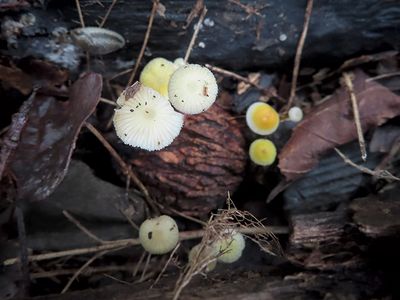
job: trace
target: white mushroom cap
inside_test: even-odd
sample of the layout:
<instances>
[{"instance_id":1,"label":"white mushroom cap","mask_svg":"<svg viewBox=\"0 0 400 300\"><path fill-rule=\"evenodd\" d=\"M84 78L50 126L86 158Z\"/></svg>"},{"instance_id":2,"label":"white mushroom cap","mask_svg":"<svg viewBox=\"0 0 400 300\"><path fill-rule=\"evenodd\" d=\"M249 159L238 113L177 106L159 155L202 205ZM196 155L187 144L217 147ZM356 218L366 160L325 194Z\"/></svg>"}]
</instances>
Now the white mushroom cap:
<instances>
[{"instance_id":1,"label":"white mushroom cap","mask_svg":"<svg viewBox=\"0 0 400 300\"><path fill-rule=\"evenodd\" d=\"M169 91L169 99L173 106L180 112L188 114L197 114L205 111L215 102L218 92L218 88L216 80L212 72L208 69L199 65L192 64L182 66L176 70L170 79L168 93Z\"/></svg>"},{"instance_id":2,"label":"white mushroom cap","mask_svg":"<svg viewBox=\"0 0 400 300\"><path fill-rule=\"evenodd\" d=\"M159 150L171 144L176 137L178 136L183 125L183 115L175 111L168 100L152 89L144 86L137 82L122 93L117 102L122 107L115 110L114 120L114 125L117 135L124 143L134 147L138 147L150 151Z\"/></svg>"},{"instance_id":3,"label":"white mushroom cap","mask_svg":"<svg viewBox=\"0 0 400 300\"><path fill-rule=\"evenodd\" d=\"M300 122L303 118L303 113L302 109L296 106L289 108L288 115L289 119L294 122Z\"/></svg>"}]
</instances>

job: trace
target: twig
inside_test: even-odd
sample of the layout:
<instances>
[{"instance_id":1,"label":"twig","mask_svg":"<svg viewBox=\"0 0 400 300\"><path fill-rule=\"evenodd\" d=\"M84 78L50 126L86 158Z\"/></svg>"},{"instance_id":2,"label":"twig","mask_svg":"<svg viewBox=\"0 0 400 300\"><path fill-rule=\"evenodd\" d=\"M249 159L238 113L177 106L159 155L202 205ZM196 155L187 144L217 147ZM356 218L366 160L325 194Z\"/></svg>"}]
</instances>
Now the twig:
<instances>
[{"instance_id":1,"label":"twig","mask_svg":"<svg viewBox=\"0 0 400 300\"><path fill-rule=\"evenodd\" d=\"M120 283L127 285L132 285L132 284L128 282L117 278L111 275L107 274L103 274L103 276L104 276Z\"/></svg>"},{"instance_id":2,"label":"twig","mask_svg":"<svg viewBox=\"0 0 400 300\"><path fill-rule=\"evenodd\" d=\"M128 222L132 227L133 228L138 231L139 231L139 226L133 222L129 216L128 216L126 212L121 209L118 209L121 214L125 217Z\"/></svg>"},{"instance_id":3,"label":"twig","mask_svg":"<svg viewBox=\"0 0 400 300\"><path fill-rule=\"evenodd\" d=\"M191 221L199 224L203 226L205 226L207 223L198 219L185 214L171 207L168 207L167 210L168 210L175 214L187 219Z\"/></svg>"},{"instance_id":4,"label":"twig","mask_svg":"<svg viewBox=\"0 0 400 300\"><path fill-rule=\"evenodd\" d=\"M164 273L171 261L174 255L180 246L180 243L178 243L171 253L168 259L163 268L160 272L153 284L150 287L151 290L158 282L161 278L161 277Z\"/></svg>"},{"instance_id":5,"label":"twig","mask_svg":"<svg viewBox=\"0 0 400 300\"><path fill-rule=\"evenodd\" d=\"M17 221L18 238L19 242L20 254L20 260L21 262L20 267L22 276L20 294L19 296L27 296L26 294L28 291L30 281L29 274L29 270L28 251L26 237L26 229L25 225L24 216L22 209L17 205L15 209L15 213Z\"/></svg>"},{"instance_id":6,"label":"twig","mask_svg":"<svg viewBox=\"0 0 400 300\"><path fill-rule=\"evenodd\" d=\"M86 268L83 273L82 271L81 273L81 277L83 275L88 276L96 273L115 272L130 272L133 266L132 263L131 265L127 265L113 266L115 265L107 266L96 267L90 268ZM79 270L75 268L76 269L62 269L56 270L31 273L31 278L34 279L46 278L60 276L70 275L75 273Z\"/></svg>"},{"instance_id":7,"label":"twig","mask_svg":"<svg viewBox=\"0 0 400 300\"><path fill-rule=\"evenodd\" d=\"M83 270L96 260L98 258L103 255L107 253L107 251L106 251L95 254L92 258L91 258L83 265L78 269L70 279L61 292L61 294L63 294L68 291L68 290L71 285Z\"/></svg>"},{"instance_id":8,"label":"twig","mask_svg":"<svg viewBox=\"0 0 400 300\"><path fill-rule=\"evenodd\" d=\"M78 13L80 21L81 27L84 28L85 26L85 24L81 8L79 0L75 0Z\"/></svg>"},{"instance_id":9,"label":"twig","mask_svg":"<svg viewBox=\"0 0 400 300\"><path fill-rule=\"evenodd\" d=\"M99 26L100 28L103 27L108 17L111 12L111 11L118 0L113 0L108 9Z\"/></svg>"},{"instance_id":10,"label":"twig","mask_svg":"<svg viewBox=\"0 0 400 300\"><path fill-rule=\"evenodd\" d=\"M28 256L28 262L40 261L58 258L68 256L81 255L99 252L102 251L111 250L119 248L123 248L140 245L140 239L122 239L120 240L109 241L106 243L101 245L90 247L73 249L41 254L33 255ZM281 234L287 234L289 231L288 227L282 226L261 226L263 227L240 228L236 229L241 233L249 235L257 235L266 233ZM179 233L180 241L193 239L202 238L206 230L195 230L193 231L186 231ZM12 265L18 262L20 258L16 257L7 259L0 265L7 266ZM140 261L138 263L140 266Z\"/></svg>"},{"instance_id":11,"label":"twig","mask_svg":"<svg viewBox=\"0 0 400 300\"><path fill-rule=\"evenodd\" d=\"M302 31L297 47L296 51L293 71L292 76L291 86L290 93L287 106L286 107L285 112L287 112L290 108L291 107L295 97L296 91L297 81L299 72L302 53L307 33L312 12L313 2L313 0L308 0L304 19L303 31Z\"/></svg>"},{"instance_id":12,"label":"twig","mask_svg":"<svg viewBox=\"0 0 400 300\"><path fill-rule=\"evenodd\" d=\"M67 219L76 226L84 233L89 237L97 242L101 244L105 244L103 243L107 242L98 237L94 234L77 220L76 218L71 215L68 211L64 210L62 212Z\"/></svg>"},{"instance_id":13,"label":"twig","mask_svg":"<svg viewBox=\"0 0 400 300\"><path fill-rule=\"evenodd\" d=\"M206 6L204 6L202 12L196 25L195 24L195 29L188 47L184 58L184 62L187 63L189 58L195 42L197 38L201 25L204 19L207 12L207 10Z\"/></svg>"},{"instance_id":14,"label":"twig","mask_svg":"<svg viewBox=\"0 0 400 300\"><path fill-rule=\"evenodd\" d=\"M133 70L130 77L128 81L127 87L128 87L132 84L143 57L149 38L154 19L155 13L156 13L159 2L159 0L154 0L147 28L143 42L142 47L140 51Z\"/></svg>"},{"instance_id":15,"label":"twig","mask_svg":"<svg viewBox=\"0 0 400 300\"><path fill-rule=\"evenodd\" d=\"M387 73L383 74L373 77L367 78L365 81L367 82L374 81L386 78L395 76L399 76L400 74L400 72L390 72L392 73Z\"/></svg>"},{"instance_id":16,"label":"twig","mask_svg":"<svg viewBox=\"0 0 400 300\"><path fill-rule=\"evenodd\" d=\"M115 107L119 107L119 105L115 102L111 100L103 98L104 97L100 97L99 101L113 106Z\"/></svg>"},{"instance_id":17,"label":"twig","mask_svg":"<svg viewBox=\"0 0 400 300\"><path fill-rule=\"evenodd\" d=\"M147 202L155 213L159 215L159 210L157 205L153 199L151 198L149 193L147 189L140 180L137 176L132 170L124 161L116 151L101 134L94 126L86 122L85 125L89 131L91 131L99 140L114 158L123 170L124 173L132 179L134 183L138 186L140 190L143 194Z\"/></svg>"},{"instance_id":18,"label":"twig","mask_svg":"<svg viewBox=\"0 0 400 300\"><path fill-rule=\"evenodd\" d=\"M135 266L135 268L134 268L132 276L135 277L137 274L144 259L146 255L146 253L147 252L143 251L141 257L140 256L139 260Z\"/></svg>"},{"instance_id":19,"label":"twig","mask_svg":"<svg viewBox=\"0 0 400 300\"><path fill-rule=\"evenodd\" d=\"M344 161L344 162L357 169L364 173L368 174L381 179L391 180L400 181L400 178L396 177L386 170L372 170L362 166L356 164L343 154L339 149L335 148L334 147L335 150L338 154Z\"/></svg>"},{"instance_id":20,"label":"twig","mask_svg":"<svg viewBox=\"0 0 400 300\"><path fill-rule=\"evenodd\" d=\"M362 160L366 162L367 155L365 141L361 124L359 111L358 104L354 91L353 83L352 82L351 75L345 72L343 74L344 83L348 91L352 105L352 108L356 127L359 144L361 155Z\"/></svg>"},{"instance_id":21,"label":"twig","mask_svg":"<svg viewBox=\"0 0 400 300\"><path fill-rule=\"evenodd\" d=\"M151 254L149 253L147 253L147 256L143 271L142 272L141 276L138 282L142 282L144 280L145 276L146 273L150 262L151 256Z\"/></svg>"},{"instance_id":22,"label":"twig","mask_svg":"<svg viewBox=\"0 0 400 300\"><path fill-rule=\"evenodd\" d=\"M270 6L269 4L265 4L265 5L259 8L254 7L249 5L245 5L243 4L238 0L228 0L229 2L234 4L240 7L248 14L246 18L245 17L246 21L250 16L254 14L260 17L264 18L265 16L260 14L259 11L265 8L266 7Z\"/></svg>"},{"instance_id":23,"label":"twig","mask_svg":"<svg viewBox=\"0 0 400 300\"><path fill-rule=\"evenodd\" d=\"M256 83L252 81L247 78L240 75L231 71L226 70L209 64L205 64L206 67L215 72L226 76L229 77L242 81L255 87L261 89L261 87Z\"/></svg>"},{"instance_id":24,"label":"twig","mask_svg":"<svg viewBox=\"0 0 400 300\"><path fill-rule=\"evenodd\" d=\"M123 248L133 246L140 245L139 239L125 239L112 241L101 245L90 247L73 249L54 252L28 256L28 260L29 262L46 260L68 256L81 255L87 254L94 253L107 250L112 250L118 248ZM7 259L3 262L3 266L12 265L19 262L19 258L11 258Z\"/></svg>"},{"instance_id":25,"label":"twig","mask_svg":"<svg viewBox=\"0 0 400 300\"><path fill-rule=\"evenodd\" d=\"M110 81L116 79L116 78L129 73L133 71L133 68L129 68L114 75L109 79Z\"/></svg>"}]
</instances>

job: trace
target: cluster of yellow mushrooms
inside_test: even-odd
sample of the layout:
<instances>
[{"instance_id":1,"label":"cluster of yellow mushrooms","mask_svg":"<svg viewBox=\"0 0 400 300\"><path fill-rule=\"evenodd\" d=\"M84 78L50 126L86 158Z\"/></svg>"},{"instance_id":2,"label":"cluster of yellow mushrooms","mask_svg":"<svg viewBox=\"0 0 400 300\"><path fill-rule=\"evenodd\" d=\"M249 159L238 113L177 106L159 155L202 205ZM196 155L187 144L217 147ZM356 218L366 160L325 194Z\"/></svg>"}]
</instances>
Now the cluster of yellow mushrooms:
<instances>
[{"instance_id":1,"label":"cluster of yellow mushrooms","mask_svg":"<svg viewBox=\"0 0 400 300\"><path fill-rule=\"evenodd\" d=\"M146 220L141 225L139 231L139 237L141 244L145 250L151 254L158 255L166 254L175 248L179 240L179 232L177 224L174 219L166 215L163 215L156 218ZM204 248L199 244L193 247L189 254L189 263L193 263L194 260L200 256L200 259L209 257L211 261L205 271L210 271L215 268L217 261L225 263L232 263L236 261L241 257L243 249L245 248L245 240L242 234L233 229L228 229L221 233L221 237L214 242Z\"/></svg>"},{"instance_id":2,"label":"cluster of yellow mushrooms","mask_svg":"<svg viewBox=\"0 0 400 300\"><path fill-rule=\"evenodd\" d=\"M216 80L211 70L196 64L186 64L181 58L172 62L163 58L155 58L146 65L141 73L139 81L124 91L117 100L119 107L115 110L114 121L117 136L126 144L150 151L159 150L169 146L180 133L184 120L184 114L198 114L207 110L216 100L218 89Z\"/></svg>"},{"instance_id":3,"label":"cluster of yellow mushrooms","mask_svg":"<svg viewBox=\"0 0 400 300\"><path fill-rule=\"evenodd\" d=\"M269 135L275 132L279 126L280 120L279 114L277 112L273 107L266 103L260 102L256 102L249 106L246 113L246 122L249 128L256 134L264 136ZM256 164L262 166L268 166L274 163L277 153L274 143L268 139L260 138L252 142L249 149L249 155L251 160ZM292 107L287 114L290 121L298 122L303 118L303 111L298 107Z\"/></svg>"}]
</instances>

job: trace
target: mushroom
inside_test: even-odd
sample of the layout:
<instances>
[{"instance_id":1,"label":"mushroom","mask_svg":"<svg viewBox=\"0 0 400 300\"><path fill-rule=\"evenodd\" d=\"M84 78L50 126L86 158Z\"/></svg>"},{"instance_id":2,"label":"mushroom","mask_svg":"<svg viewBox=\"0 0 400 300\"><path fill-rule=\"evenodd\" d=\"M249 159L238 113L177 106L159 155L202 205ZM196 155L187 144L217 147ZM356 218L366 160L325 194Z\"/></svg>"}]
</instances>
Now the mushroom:
<instances>
[{"instance_id":1,"label":"mushroom","mask_svg":"<svg viewBox=\"0 0 400 300\"><path fill-rule=\"evenodd\" d=\"M159 255L167 253L174 249L178 242L179 238L179 232L177 224L174 219L166 215L162 215L152 219L148 219L141 224L139 231L139 239L141 244L146 251L152 254Z\"/></svg>"},{"instance_id":2,"label":"mushroom","mask_svg":"<svg viewBox=\"0 0 400 300\"><path fill-rule=\"evenodd\" d=\"M120 108L115 109L115 113L113 121L117 136L126 144L134 147L138 147L150 151L159 150L171 144L176 137L178 136L183 125L183 115L175 111L167 99L152 89L144 86L139 83L135 83L121 94L117 101Z\"/></svg>"},{"instance_id":3,"label":"mushroom","mask_svg":"<svg viewBox=\"0 0 400 300\"><path fill-rule=\"evenodd\" d=\"M179 111L186 114L197 114L205 111L215 102L218 92L218 88L216 80L212 72L205 67L195 64L188 64L190 65L185 65L178 68L171 77L168 90L169 95L169 99L173 106Z\"/></svg>"},{"instance_id":4,"label":"mushroom","mask_svg":"<svg viewBox=\"0 0 400 300\"><path fill-rule=\"evenodd\" d=\"M243 249L245 248L245 241L243 235L235 230L228 230L223 233L223 238L216 242L216 246L219 250L220 255L219 255L217 260L224 263L232 263L236 261L241 257Z\"/></svg>"},{"instance_id":5,"label":"mushroom","mask_svg":"<svg viewBox=\"0 0 400 300\"><path fill-rule=\"evenodd\" d=\"M159 57L155 58L148 62L141 72L139 80L142 84L155 90L161 94L162 96L167 97L168 95L168 84L171 76L175 71L179 67L167 59Z\"/></svg>"},{"instance_id":6,"label":"mushroom","mask_svg":"<svg viewBox=\"0 0 400 300\"><path fill-rule=\"evenodd\" d=\"M261 102L256 102L251 105L247 110L246 115L246 122L248 126L251 130L257 134L262 135L267 135L271 134L277 130L279 123L279 115L273 107L265 103Z\"/></svg>"},{"instance_id":7,"label":"mushroom","mask_svg":"<svg viewBox=\"0 0 400 300\"><path fill-rule=\"evenodd\" d=\"M208 263L205 269L206 272L210 272L210 271L214 270L217 264L217 260L215 259L218 255L218 250L215 246L198 244L191 249L189 253L188 258L190 264L194 264L196 263L203 264L207 262L207 261L211 261L212 262ZM198 252L201 251L200 253Z\"/></svg>"},{"instance_id":8,"label":"mushroom","mask_svg":"<svg viewBox=\"0 0 400 300\"><path fill-rule=\"evenodd\" d=\"M262 166L269 166L275 161L277 153L275 145L269 140L267 139L257 139L251 143L249 150L249 155L251 160L256 164Z\"/></svg>"},{"instance_id":9,"label":"mushroom","mask_svg":"<svg viewBox=\"0 0 400 300\"><path fill-rule=\"evenodd\" d=\"M187 64L183 58L176 58L173 63L175 64L177 68L178 68Z\"/></svg>"},{"instance_id":10,"label":"mushroom","mask_svg":"<svg viewBox=\"0 0 400 300\"><path fill-rule=\"evenodd\" d=\"M289 108L288 115L289 119L294 122L300 122L303 118L303 112L301 108L296 106Z\"/></svg>"}]
</instances>

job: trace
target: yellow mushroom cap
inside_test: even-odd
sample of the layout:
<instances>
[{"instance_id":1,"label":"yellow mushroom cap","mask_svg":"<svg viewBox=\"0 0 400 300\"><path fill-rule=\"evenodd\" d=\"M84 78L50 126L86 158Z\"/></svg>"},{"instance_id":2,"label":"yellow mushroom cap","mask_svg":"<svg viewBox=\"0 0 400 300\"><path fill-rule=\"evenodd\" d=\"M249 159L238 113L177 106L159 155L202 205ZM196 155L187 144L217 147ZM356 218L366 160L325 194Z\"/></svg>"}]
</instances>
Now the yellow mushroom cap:
<instances>
[{"instance_id":1,"label":"yellow mushroom cap","mask_svg":"<svg viewBox=\"0 0 400 300\"><path fill-rule=\"evenodd\" d=\"M175 111L167 99L152 89L144 86L140 83L136 83L122 93L117 102L121 107L116 109L113 121L117 136L126 144L134 147L138 147L150 151L159 150L171 144L176 137L178 136L183 125L183 115Z\"/></svg>"},{"instance_id":2,"label":"yellow mushroom cap","mask_svg":"<svg viewBox=\"0 0 400 300\"><path fill-rule=\"evenodd\" d=\"M188 64L178 68L171 77L169 84L169 99L173 106L179 111L186 114L197 114L205 111L215 102L218 92L218 86L215 77L211 71L205 67L195 64Z\"/></svg>"},{"instance_id":3,"label":"yellow mushroom cap","mask_svg":"<svg viewBox=\"0 0 400 300\"><path fill-rule=\"evenodd\" d=\"M175 71L179 67L167 59L159 57L160 58L155 58L146 64L141 73L139 81L144 85L151 88L155 90L163 96L166 97L168 96L168 86L170 78Z\"/></svg>"},{"instance_id":4,"label":"yellow mushroom cap","mask_svg":"<svg viewBox=\"0 0 400 300\"><path fill-rule=\"evenodd\" d=\"M246 115L246 122L249 128L254 132L260 135L267 135L271 134L276 131L279 125L279 119L280 121L279 115L273 107L265 103L261 102L256 102L251 105L247 110Z\"/></svg>"},{"instance_id":5,"label":"yellow mushroom cap","mask_svg":"<svg viewBox=\"0 0 400 300\"><path fill-rule=\"evenodd\" d=\"M267 139L258 139L254 141L253 141L250 146L249 151L250 158L255 164L263 166L269 166L275 161L277 153L275 145L269 140Z\"/></svg>"},{"instance_id":6,"label":"yellow mushroom cap","mask_svg":"<svg viewBox=\"0 0 400 300\"><path fill-rule=\"evenodd\" d=\"M221 254L217 260L224 263L232 263L236 261L240 258L245 247L245 240L242 234L234 230L227 230L223 235L222 239L221 239L216 242L216 246Z\"/></svg>"},{"instance_id":7,"label":"yellow mushroom cap","mask_svg":"<svg viewBox=\"0 0 400 300\"><path fill-rule=\"evenodd\" d=\"M218 255L218 249L215 247L210 245L208 246L203 246L203 249L201 244L198 244L192 248L189 253L188 259L190 264L197 263L201 263L204 259L204 262L211 260L217 257ZM210 271L214 270L217 264L217 260L215 259L208 264L205 269L206 272L210 272ZM201 253L198 252L201 250Z\"/></svg>"},{"instance_id":8,"label":"yellow mushroom cap","mask_svg":"<svg viewBox=\"0 0 400 300\"><path fill-rule=\"evenodd\" d=\"M139 237L141 244L145 250L152 254L161 255L169 252L174 249L177 244L179 240L179 232L177 224L174 219L166 215L162 215L162 216L144 221L141 225L139 231Z\"/></svg>"}]
</instances>

